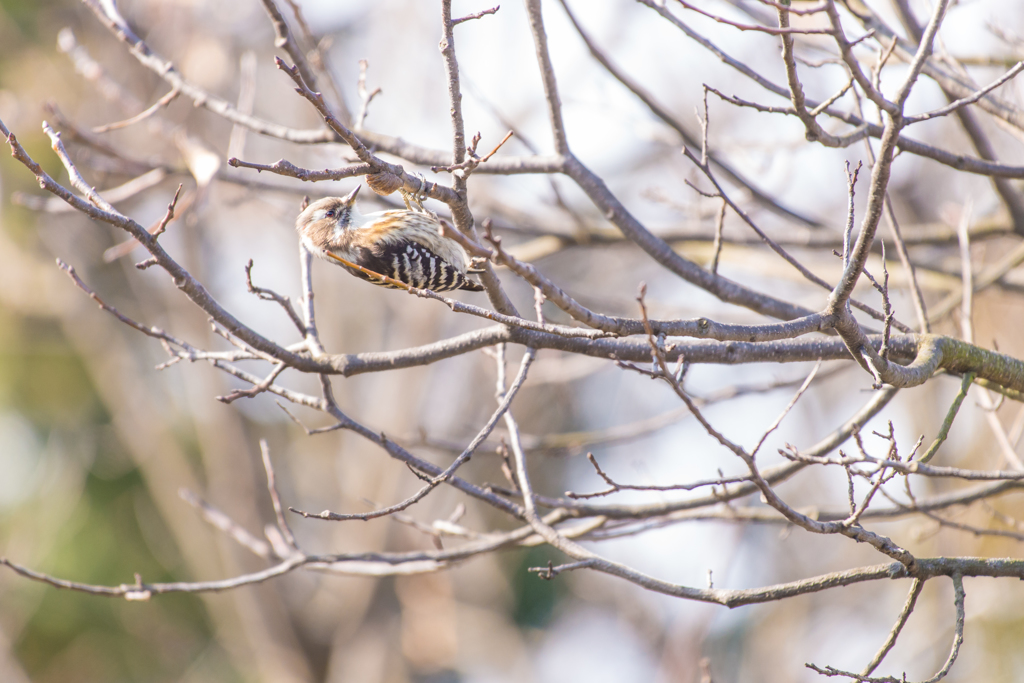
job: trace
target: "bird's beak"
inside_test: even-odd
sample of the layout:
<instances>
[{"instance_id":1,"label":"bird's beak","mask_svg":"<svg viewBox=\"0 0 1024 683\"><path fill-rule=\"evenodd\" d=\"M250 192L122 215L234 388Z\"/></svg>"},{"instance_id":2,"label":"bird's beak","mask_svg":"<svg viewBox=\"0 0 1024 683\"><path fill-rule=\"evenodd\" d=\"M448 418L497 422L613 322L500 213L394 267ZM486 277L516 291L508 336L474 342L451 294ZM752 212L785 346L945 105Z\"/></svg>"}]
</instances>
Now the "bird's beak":
<instances>
[{"instance_id":1,"label":"bird's beak","mask_svg":"<svg viewBox=\"0 0 1024 683\"><path fill-rule=\"evenodd\" d=\"M347 195L342 199L343 203L347 206L354 204L355 199L359 192L361 185L357 185L354 190Z\"/></svg>"}]
</instances>

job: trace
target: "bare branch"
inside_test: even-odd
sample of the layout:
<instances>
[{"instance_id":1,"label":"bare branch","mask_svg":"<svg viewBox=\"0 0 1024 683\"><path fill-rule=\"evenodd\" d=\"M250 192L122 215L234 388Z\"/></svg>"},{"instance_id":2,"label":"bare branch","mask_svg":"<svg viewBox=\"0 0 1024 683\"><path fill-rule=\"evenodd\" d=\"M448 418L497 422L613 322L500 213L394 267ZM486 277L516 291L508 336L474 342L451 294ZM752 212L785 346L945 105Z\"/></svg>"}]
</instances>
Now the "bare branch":
<instances>
[{"instance_id":1,"label":"bare branch","mask_svg":"<svg viewBox=\"0 0 1024 683\"><path fill-rule=\"evenodd\" d=\"M816 35L824 34L829 35L834 32L830 29L819 29L809 28L805 29L783 26L778 28L758 25L744 24L726 19L701 9L683 0L676 0L685 8L707 17L717 22L731 26L741 31L752 31L766 33L772 35L791 35L795 34ZM788 6L776 5L782 11L789 12Z\"/></svg>"},{"instance_id":2,"label":"bare branch","mask_svg":"<svg viewBox=\"0 0 1024 683\"><path fill-rule=\"evenodd\" d=\"M547 44L547 35L545 31L541 9L541 0L526 0L526 7L541 75L556 152L561 155L569 155L569 147L561 109L561 102L558 91L556 79Z\"/></svg>"},{"instance_id":3,"label":"bare branch","mask_svg":"<svg viewBox=\"0 0 1024 683\"><path fill-rule=\"evenodd\" d=\"M567 15L592 55L611 75L628 89L651 110L653 114L678 133L687 147L698 147L697 139L680 120L675 117L646 90L633 79L626 75L598 46L584 30L569 7L567 0L560 0ZM783 217L790 218L811 227L821 227L819 222L779 203L769 195L759 189L717 154L709 150L709 159L723 174L728 180L745 188L756 202L774 213Z\"/></svg>"},{"instance_id":4,"label":"bare branch","mask_svg":"<svg viewBox=\"0 0 1024 683\"><path fill-rule=\"evenodd\" d=\"M251 273L254 263L250 258L245 268L246 282L247 290L261 299L276 302L282 307L299 332L304 334L306 330L306 326L298 316L289 298L269 289L255 286L252 282Z\"/></svg>"},{"instance_id":5,"label":"bare branch","mask_svg":"<svg viewBox=\"0 0 1024 683\"><path fill-rule=\"evenodd\" d=\"M897 620L890 632L888 638L862 672L860 676L869 676L878 666L894 645L914 608L924 586L924 580L914 579L909 594Z\"/></svg>"},{"instance_id":6,"label":"bare branch","mask_svg":"<svg viewBox=\"0 0 1024 683\"><path fill-rule=\"evenodd\" d=\"M331 521L366 520L387 516L404 510L421 500L439 485L451 480L458 468L468 461L489 435L510 406L512 401L524 383L534 354L527 353L524 357L517 375L508 391L504 393L498 407L483 427L465 449L443 472L434 476L419 490L412 496L394 505L367 513L341 514L328 511L316 514L301 511L293 508L289 509L307 518L313 518Z\"/></svg>"},{"instance_id":7,"label":"bare branch","mask_svg":"<svg viewBox=\"0 0 1024 683\"><path fill-rule=\"evenodd\" d=\"M272 554L270 546L264 541L255 536L239 525L223 512L212 506L190 490L183 488L177 492L183 500L200 512L204 520L261 558L269 559Z\"/></svg>"},{"instance_id":8,"label":"bare branch","mask_svg":"<svg viewBox=\"0 0 1024 683\"><path fill-rule=\"evenodd\" d=\"M359 61L360 72L357 87L357 91L361 99L361 105L355 121L354 128L357 131L361 130L365 121L368 111L369 105L376 96L382 93L382 89L378 87L371 91L366 88L366 78L368 67L368 61L364 59Z\"/></svg>"},{"instance_id":9,"label":"bare branch","mask_svg":"<svg viewBox=\"0 0 1024 683\"><path fill-rule=\"evenodd\" d=\"M95 133L103 133L127 127L143 121L157 113L161 109L167 106L179 95L180 91L177 87L173 87L170 92L144 111L128 119L113 123L95 127L91 131Z\"/></svg>"},{"instance_id":10,"label":"bare branch","mask_svg":"<svg viewBox=\"0 0 1024 683\"><path fill-rule=\"evenodd\" d=\"M915 116L906 117L907 125L947 115L961 108L976 102L988 93L1009 81L1024 70L1024 62L1018 62L1012 69L988 86L967 97L956 100L945 107Z\"/></svg>"},{"instance_id":11,"label":"bare branch","mask_svg":"<svg viewBox=\"0 0 1024 683\"><path fill-rule=\"evenodd\" d=\"M461 18L452 20L451 24L454 26L467 21L478 19L484 16L495 14L500 8L500 4L492 8L474 13Z\"/></svg>"},{"instance_id":12,"label":"bare branch","mask_svg":"<svg viewBox=\"0 0 1024 683\"><path fill-rule=\"evenodd\" d=\"M919 458L918 462L926 463L931 460L947 437L950 428L975 377L974 372L969 372L964 375L960 389L949 409L946 416L943 421L938 434L936 438L923 455Z\"/></svg>"},{"instance_id":13,"label":"bare branch","mask_svg":"<svg viewBox=\"0 0 1024 683\"><path fill-rule=\"evenodd\" d=\"M964 601L965 597L962 580L962 575L954 572L951 576L954 586L954 601L956 612L954 640L950 654L943 666L936 674L922 683L936 683L944 678L949 672L959 653L959 649L963 642L963 634L965 619ZM877 678L839 670L829 666L823 668L812 664L806 664L807 667L820 674L830 677L841 676L868 683L905 683L907 679L905 674L900 678L892 676Z\"/></svg>"},{"instance_id":14,"label":"bare branch","mask_svg":"<svg viewBox=\"0 0 1024 683\"><path fill-rule=\"evenodd\" d=\"M310 170L301 168L284 159L279 160L273 164L268 165L244 161L231 156L227 162L230 167L255 169L259 172L266 171L308 182L313 182L329 180L338 180L365 175L375 172L374 166L364 163L338 169Z\"/></svg>"},{"instance_id":15,"label":"bare branch","mask_svg":"<svg viewBox=\"0 0 1024 683\"><path fill-rule=\"evenodd\" d=\"M289 547L294 551L298 551L296 540L284 514L277 486L275 474L270 456L269 447L265 439L260 439L260 445L261 455L267 479L267 487L275 513L277 524L277 529Z\"/></svg>"}]
</instances>

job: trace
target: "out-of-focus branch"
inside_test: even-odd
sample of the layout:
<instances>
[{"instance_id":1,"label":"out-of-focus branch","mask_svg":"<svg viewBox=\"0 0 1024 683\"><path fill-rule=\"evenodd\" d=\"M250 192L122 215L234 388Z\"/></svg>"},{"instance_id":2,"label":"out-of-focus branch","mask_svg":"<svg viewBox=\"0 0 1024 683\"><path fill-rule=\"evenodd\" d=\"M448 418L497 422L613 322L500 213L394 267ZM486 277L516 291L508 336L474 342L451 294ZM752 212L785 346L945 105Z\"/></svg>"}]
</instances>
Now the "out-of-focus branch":
<instances>
[{"instance_id":1,"label":"out-of-focus branch","mask_svg":"<svg viewBox=\"0 0 1024 683\"><path fill-rule=\"evenodd\" d=\"M774 35L788 36L799 35L833 35L832 29L822 28L795 28L784 25L777 28L763 25L747 24L730 20L703 10L683 0L677 0L684 8L696 12L717 22L728 25L741 31L752 31ZM777 8L788 13L789 9L788 5L778 4ZM827 3L817 10L824 11L827 7Z\"/></svg>"},{"instance_id":2,"label":"out-of-focus branch","mask_svg":"<svg viewBox=\"0 0 1024 683\"><path fill-rule=\"evenodd\" d=\"M497 423L507 412L513 400L525 382L529 368L535 355L527 352L522 360L519 371L510 388L502 395L499 406L474 438L444 471L430 479L427 484L410 497L394 505L367 513L340 514L327 511L317 514L313 514L291 509L304 517L332 521L365 520L387 516L404 510L421 500L439 485L449 480L459 468L468 461L493 430Z\"/></svg>"},{"instance_id":3,"label":"out-of-focus branch","mask_svg":"<svg viewBox=\"0 0 1024 683\"><path fill-rule=\"evenodd\" d=\"M651 112L679 134L686 146L697 148L700 144L696 137L691 133L679 119L674 116L648 92L615 64L610 59L584 30L569 7L566 0L560 0L567 15L592 55L611 75L628 89L651 110ZM744 188L758 204L780 216L794 220L810 227L822 227L819 222L781 204L763 192L716 153L709 152L709 159L730 181Z\"/></svg>"},{"instance_id":4,"label":"out-of-focus branch","mask_svg":"<svg viewBox=\"0 0 1024 683\"><path fill-rule=\"evenodd\" d=\"M725 193L724 189L714 175L706 158L698 159L688 148L684 148L683 153L705 176L714 185L716 192L713 196L721 198L761 239L770 248L784 260L797 270L805 279L827 290L831 289L830 285L812 272L773 240ZM851 299L851 305L867 313L877 320L884 321L885 317L882 313L863 303ZM906 332L912 331L908 326L896 322L897 327Z\"/></svg>"},{"instance_id":5,"label":"out-of-focus branch","mask_svg":"<svg viewBox=\"0 0 1024 683\"><path fill-rule=\"evenodd\" d=\"M566 137L555 75L548 50L541 14L540 0L529 0L527 6L557 151L566 158L563 172L575 181L602 213L630 239L657 261L674 273L725 301L746 307L769 316L785 320L805 316L809 311L765 295L709 272L676 253L662 240L656 237L637 221L609 190L601 179L571 154Z\"/></svg>"},{"instance_id":6,"label":"out-of-focus branch","mask_svg":"<svg viewBox=\"0 0 1024 683\"><path fill-rule=\"evenodd\" d=\"M59 134L54 132L44 122L44 130L51 138L53 146L75 184L91 201L78 197L55 181L31 158L1 121L0 130L5 136L14 156L33 172L42 188L58 196L79 211L95 219L126 231L151 253L154 261L167 271L178 287L197 305L208 313L231 333L256 349L290 363L294 368L306 363L302 357L284 349L245 326L213 299L209 292L181 266L171 258L159 243L156 236L151 234L141 225L117 211L86 182L63 149Z\"/></svg>"},{"instance_id":7,"label":"out-of-focus branch","mask_svg":"<svg viewBox=\"0 0 1024 683\"><path fill-rule=\"evenodd\" d=\"M317 90L317 78L306 59L304 52L291 35L286 19L273 0L261 0L274 28L275 35L274 46L285 50L291 60L295 64L305 83L313 90ZM349 123L352 117L343 101L336 103L341 109L341 119Z\"/></svg>"},{"instance_id":8,"label":"out-of-focus branch","mask_svg":"<svg viewBox=\"0 0 1024 683\"><path fill-rule=\"evenodd\" d=\"M298 144L320 144L346 141L336 131L326 128L308 130L292 128L243 113L230 103L186 80L170 61L165 60L155 53L131 29L123 30L124 22L111 18L97 0L82 0L114 35L128 46L129 52L140 64L154 73L194 103L235 124L243 126L256 133ZM427 166L450 164L450 158L445 153L409 143L399 138L360 129L357 138L379 151L389 153L413 163ZM562 162L558 157L497 157L476 172L506 174L559 172ZM73 35L67 33L77 61L88 59L82 47L73 44ZM99 65L90 59L78 69L88 73L95 72Z\"/></svg>"},{"instance_id":9,"label":"out-of-focus branch","mask_svg":"<svg viewBox=\"0 0 1024 683\"><path fill-rule=\"evenodd\" d=\"M168 174L164 168L155 168L118 186L102 191L101 194L112 204L122 202L158 185L167 178ZM68 213L76 210L57 197L44 198L15 191L12 195L12 201L29 209L51 213Z\"/></svg>"},{"instance_id":10,"label":"out-of-focus branch","mask_svg":"<svg viewBox=\"0 0 1024 683\"><path fill-rule=\"evenodd\" d=\"M893 54L904 62L911 63L919 47L901 38L860 0L841 0L843 4L858 21L868 30L874 31L875 35L885 38L887 42L895 40L896 46ZM922 64L920 70L956 98L969 97L978 90L977 85L957 74L934 59L926 59ZM1024 110L989 92L976 103L988 113L1004 121L1020 130L1024 130Z\"/></svg>"},{"instance_id":11,"label":"out-of-focus branch","mask_svg":"<svg viewBox=\"0 0 1024 683\"><path fill-rule=\"evenodd\" d=\"M898 148L902 151L928 158L958 170L995 177L1024 178L1024 166L1013 166L993 161L952 153L918 141L901 134L898 143ZM663 5L652 0L638 0L643 4L651 8L725 63L773 94L788 100L791 94L786 87L773 83L756 72L743 62L732 57L682 22ZM836 139L844 147L857 142L862 134L881 139L884 131L883 126L864 120L860 117L831 107L827 107L820 112L855 127L855 131ZM761 111L771 111L797 116L794 108L777 108L762 107ZM807 106L816 111L822 103L807 99ZM971 88L961 96L972 95L977 88ZM891 38L893 34L887 29L886 36ZM858 0L845 0L848 5ZM926 67L926 75L932 75ZM734 102L739 102L738 98L732 98ZM832 138L824 137L825 142Z\"/></svg>"},{"instance_id":12,"label":"out-of-focus branch","mask_svg":"<svg viewBox=\"0 0 1024 683\"><path fill-rule=\"evenodd\" d=\"M103 133L127 127L145 120L156 113L161 109L166 107L178 96L179 91L173 88L170 92L161 98L150 107L139 114L128 119L113 123L92 128L94 133Z\"/></svg>"},{"instance_id":13,"label":"out-of-focus branch","mask_svg":"<svg viewBox=\"0 0 1024 683\"><path fill-rule=\"evenodd\" d=\"M940 116L951 111L955 112L956 116L979 156L988 161L996 161L996 155L988 136L984 131L973 111L968 109L964 105L977 101L1017 73L1023 65L1019 62L1014 68L987 88L980 89L975 95L958 97L954 92L943 86L943 92L951 104L934 115ZM1009 212L1016 231L1020 234L1024 234L1024 195L1003 178L993 177L992 181L995 189ZM897 0L894 4L900 20L908 34L914 41L921 42L923 32L906 0ZM968 83L972 82L961 66L956 73ZM932 116L927 114L922 116L928 118Z\"/></svg>"},{"instance_id":14,"label":"out-of-focus branch","mask_svg":"<svg viewBox=\"0 0 1024 683\"><path fill-rule=\"evenodd\" d=\"M989 92L1001 86L1012 79L1024 70L1024 62L1018 62L1013 68L987 86L977 91L970 96L955 100L947 106L918 115L906 117L907 125L929 120L947 115L976 102Z\"/></svg>"},{"instance_id":15,"label":"out-of-focus branch","mask_svg":"<svg viewBox=\"0 0 1024 683\"><path fill-rule=\"evenodd\" d=\"M641 248L657 262L683 279L710 293L725 302L744 307L774 318L788 320L805 316L812 311L769 296L721 276L713 274L675 252L666 242L653 234L634 217L610 191L602 179L573 157L569 157L565 174L575 181L602 213L632 241Z\"/></svg>"}]
</instances>

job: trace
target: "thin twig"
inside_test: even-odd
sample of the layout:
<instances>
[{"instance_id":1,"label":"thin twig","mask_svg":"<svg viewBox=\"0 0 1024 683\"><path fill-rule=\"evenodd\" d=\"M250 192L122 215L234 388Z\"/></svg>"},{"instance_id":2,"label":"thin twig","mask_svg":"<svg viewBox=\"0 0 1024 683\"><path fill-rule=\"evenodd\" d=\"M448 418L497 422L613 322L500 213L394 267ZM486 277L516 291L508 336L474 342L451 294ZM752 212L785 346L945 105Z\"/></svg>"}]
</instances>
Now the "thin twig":
<instances>
[{"instance_id":1,"label":"thin twig","mask_svg":"<svg viewBox=\"0 0 1024 683\"><path fill-rule=\"evenodd\" d=\"M359 62L359 76L357 86L357 91L361 100L360 108L354 123L354 130L360 131L362 128L368 113L369 105L376 96L382 93L382 89L378 87L371 91L369 91L366 85L366 78L368 67L368 61L362 58Z\"/></svg>"},{"instance_id":2,"label":"thin twig","mask_svg":"<svg viewBox=\"0 0 1024 683\"><path fill-rule=\"evenodd\" d=\"M188 489L180 488L179 495L182 499L200 512L204 520L261 558L267 559L271 558L271 547L263 540L252 534L232 520L229 516L212 506Z\"/></svg>"},{"instance_id":3,"label":"thin twig","mask_svg":"<svg viewBox=\"0 0 1024 683\"><path fill-rule=\"evenodd\" d=\"M831 29L777 27L772 27L760 25L744 24L730 20L713 14L691 4L685 0L677 0L684 8L696 12L717 22L731 26L741 31L753 31L765 33L772 35L791 35L795 34L810 35L827 35L832 33ZM783 8L788 12L788 7Z\"/></svg>"},{"instance_id":4,"label":"thin twig","mask_svg":"<svg viewBox=\"0 0 1024 683\"><path fill-rule=\"evenodd\" d=\"M959 392L958 393L946 414L936 438L917 462L928 463L934 456L941 445L946 439L953 422L960 408L975 377L975 373L969 372L964 374Z\"/></svg>"},{"instance_id":5,"label":"thin twig","mask_svg":"<svg viewBox=\"0 0 1024 683\"><path fill-rule=\"evenodd\" d=\"M925 581L915 578L913 582L904 605L886 640L871 660L861 672L861 676L869 676L878 666L894 645L914 608L924 586Z\"/></svg>"},{"instance_id":6,"label":"thin twig","mask_svg":"<svg viewBox=\"0 0 1024 683\"><path fill-rule=\"evenodd\" d=\"M519 371L511 387L500 398L499 406L471 442L455 460L442 472L427 480L427 484L419 489L415 494L394 505L365 513L356 513L342 514L326 511L319 513L311 513L292 508L290 510L304 517L331 521L368 520L388 516L406 509L419 501L441 484L451 480L458 468L468 461L493 430L497 423L507 411L517 393L524 383L533 358L533 354L526 354L521 363Z\"/></svg>"},{"instance_id":7,"label":"thin twig","mask_svg":"<svg viewBox=\"0 0 1024 683\"><path fill-rule=\"evenodd\" d=\"M260 439L260 447L262 460L266 474L268 490L275 513L277 528L287 544L292 550L299 551L296 540L284 514L276 481L276 477L270 455L267 439Z\"/></svg>"},{"instance_id":8,"label":"thin twig","mask_svg":"<svg viewBox=\"0 0 1024 683\"><path fill-rule=\"evenodd\" d=\"M273 301L279 304L285 311L289 318L301 334L305 333L306 327L302 320L300 319L291 302L290 298L269 289L255 286L252 282L252 276L251 272L255 262L250 258L245 267L245 271L247 291L254 294L262 300Z\"/></svg>"},{"instance_id":9,"label":"thin twig","mask_svg":"<svg viewBox=\"0 0 1024 683\"><path fill-rule=\"evenodd\" d=\"M478 19L482 17L496 13L500 9L500 5L468 15L451 21L452 27L467 21Z\"/></svg>"},{"instance_id":10,"label":"thin twig","mask_svg":"<svg viewBox=\"0 0 1024 683\"><path fill-rule=\"evenodd\" d=\"M169 92L150 107L137 115L127 119L109 124L93 127L92 132L99 134L127 127L145 120L155 114L161 109L169 105L180 93L180 89L175 86Z\"/></svg>"}]
</instances>

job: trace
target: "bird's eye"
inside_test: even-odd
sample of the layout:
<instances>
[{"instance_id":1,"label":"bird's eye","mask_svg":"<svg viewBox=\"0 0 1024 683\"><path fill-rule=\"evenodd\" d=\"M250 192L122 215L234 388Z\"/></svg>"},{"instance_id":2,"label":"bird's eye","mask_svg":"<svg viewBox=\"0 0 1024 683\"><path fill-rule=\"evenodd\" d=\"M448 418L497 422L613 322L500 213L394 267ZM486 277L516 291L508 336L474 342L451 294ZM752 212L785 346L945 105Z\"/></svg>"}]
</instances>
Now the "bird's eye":
<instances>
[{"instance_id":1,"label":"bird's eye","mask_svg":"<svg viewBox=\"0 0 1024 683\"><path fill-rule=\"evenodd\" d=\"M332 209L325 211L325 217L333 218L336 214L336 210Z\"/></svg>"}]
</instances>

